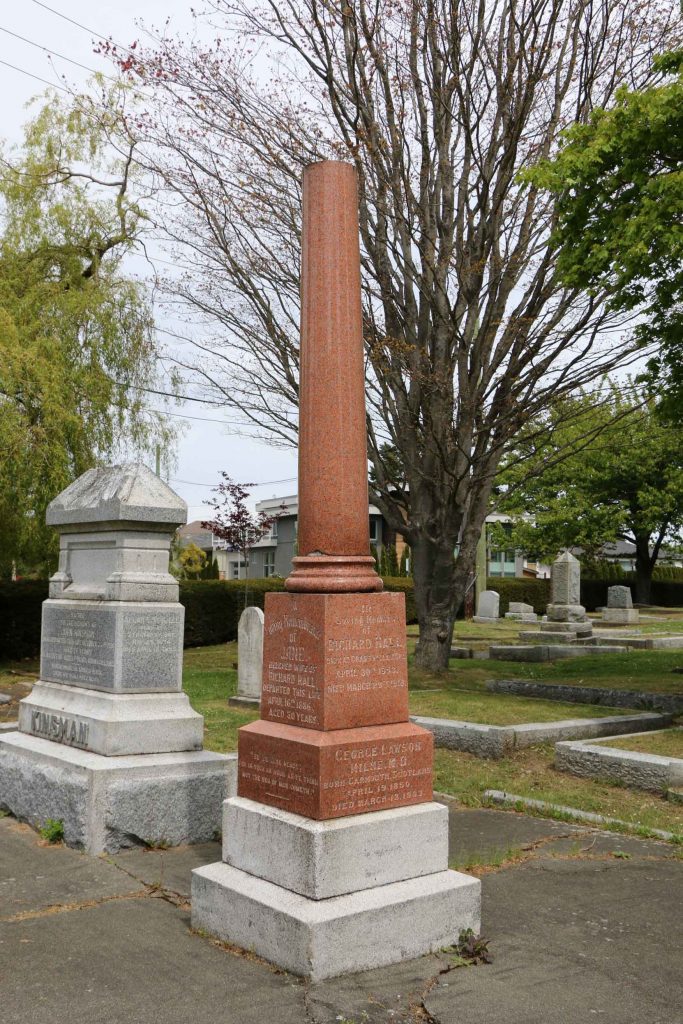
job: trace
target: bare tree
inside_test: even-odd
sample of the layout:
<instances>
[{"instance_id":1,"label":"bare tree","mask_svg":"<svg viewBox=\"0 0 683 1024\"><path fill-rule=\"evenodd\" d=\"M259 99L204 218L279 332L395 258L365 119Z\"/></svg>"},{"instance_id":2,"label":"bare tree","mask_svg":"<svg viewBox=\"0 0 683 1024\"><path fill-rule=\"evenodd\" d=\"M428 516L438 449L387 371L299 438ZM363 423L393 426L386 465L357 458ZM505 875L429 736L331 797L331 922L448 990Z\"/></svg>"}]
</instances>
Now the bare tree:
<instances>
[{"instance_id":1,"label":"bare tree","mask_svg":"<svg viewBox=\"0 0 683 1024\"><path fill-rule=\"evenodd\" d=\"M620 84L637 87L650 79L652 54L665 48L678 32L674 0L367 0L213 0L205 13L220 34L212 45L161 38L126 67L141 80L157 83L156 102L138 121L149 163L158 176L163 231L177 242L177 260L185 272L171 286L190 311L194 354L181 361L252 426L283 445L295 441L298 362L300 180L305 164L326 157L352 160L358 171L367 356L368 428L374 502L411 545L420 631L418 662L431 669L447 666L455 615L464 595L499 461L518 429L559 396L585 386L636 355L626 322L607 312L599 294L587 295L560 286L551 241L553 198L519 182L519 171L551 153L563 128L609 102Z\"/></svg>"}]
</instances>

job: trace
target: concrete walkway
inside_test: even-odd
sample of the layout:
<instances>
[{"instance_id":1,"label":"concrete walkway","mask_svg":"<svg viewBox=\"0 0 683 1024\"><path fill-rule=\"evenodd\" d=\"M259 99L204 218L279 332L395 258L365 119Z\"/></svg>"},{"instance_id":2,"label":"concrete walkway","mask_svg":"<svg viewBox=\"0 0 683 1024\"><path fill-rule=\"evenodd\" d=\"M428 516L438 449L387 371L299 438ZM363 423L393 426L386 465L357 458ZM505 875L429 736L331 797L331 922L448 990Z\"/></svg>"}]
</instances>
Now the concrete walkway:
<instances>
[{"instance_id":1,"label":"concrete walkway","mask_svg":"<svg viewBox=\"0 0 683 1024\"><path fill-rule=\"evenodd\" d=\"M0 819L0 1020L5 1024L241 1024L414 1024L427 1021L443 1024L579 1024L596 1019L604 1024L683 1024L680 971L683 864L674 847L502 811L451 809L451 854L454 864L479 862L484 892L483 931L495 959L492 965L455 968L445 953L389 968L311 985L190 931L189 903L190 869L220 859L218 843L165 851L135 850L107 859L92 859L61 846L46 846L29 828L10 818Z\"/></svg>"}]
</instances>

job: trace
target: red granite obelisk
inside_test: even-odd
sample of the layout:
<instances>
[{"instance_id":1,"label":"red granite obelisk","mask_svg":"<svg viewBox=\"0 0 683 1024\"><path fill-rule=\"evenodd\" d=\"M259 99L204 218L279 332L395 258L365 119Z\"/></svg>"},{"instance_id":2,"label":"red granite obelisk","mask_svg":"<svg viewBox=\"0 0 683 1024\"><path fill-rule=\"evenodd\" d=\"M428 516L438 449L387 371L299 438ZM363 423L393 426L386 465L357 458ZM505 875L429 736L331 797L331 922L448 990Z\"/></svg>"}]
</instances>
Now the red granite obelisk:
<instances>
[{"instance_id":1,"label":"red granite obelisk","mask_svg":"<svg viewBox=\"0 0 683 1024\"><path fill-rule=\"evenodd\" d=\"M432 800L432 734L409 722L404 595L384 592L370 555L360 267L355 170L350 164L327 161L307 167L304 176L298 542L298 552L285 592L266 594L261 719L239 730L238 794L224 801L222 861L192 872L192 927L256 953L290 971L316 980L409 959L454 943L462 929L479 927L480 881L448 869L448 809Z\"/></svg>"},{"instance_id":2,"label":"red granite obelisk","mask_svg":"<svg viewBox=\"0 0 683 1024\"><path fill-rule=\"evenodd\" d=\"M324 819L423 802L432 798L432 734L409 722L404 595L384 592L369 547L368 480L359 243L355 170L352 165L329 160L309 166L304 173L300 403L298 548L285 592L266 595L261 720L239 730L239 795L313 818Z\"/></svg>"}]
</instances>

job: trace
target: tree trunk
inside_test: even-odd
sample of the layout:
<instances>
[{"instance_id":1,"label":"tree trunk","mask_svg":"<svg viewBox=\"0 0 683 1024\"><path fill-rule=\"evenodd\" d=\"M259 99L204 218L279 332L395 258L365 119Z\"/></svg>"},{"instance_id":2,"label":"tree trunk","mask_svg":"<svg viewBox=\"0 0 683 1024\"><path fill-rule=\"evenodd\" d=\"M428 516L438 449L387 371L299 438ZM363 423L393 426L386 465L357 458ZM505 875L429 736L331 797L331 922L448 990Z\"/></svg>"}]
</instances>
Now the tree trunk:
<instances>
[{"instance_id":1,"label":"tree trunk","mask_svg":"<svg viewBox=\"0 0 683 1024\"><path fill-rule=\"evenodd\" d=\"M455 616L463 595L454 593L453 582L454 552L455 542L451 536L443 536L436 542L422 535L417 537L412 546L414 589L419 628L419 642L415 656L415 665L429 671L445 671L448 667Z\"/></svg>"},{"instance_id":2,"label":"tree trunk","mask_svg":"<svg viewBox=\"0 0 683 1024\"><path fill-rule=\"evenodd\" d=\"M636 535L635 539L636 551L636 576L634 590L634 599L637 604L651 604L651 587L654 564L649 548L650 534L645 535Z\"/></svg>"}]
</instances>

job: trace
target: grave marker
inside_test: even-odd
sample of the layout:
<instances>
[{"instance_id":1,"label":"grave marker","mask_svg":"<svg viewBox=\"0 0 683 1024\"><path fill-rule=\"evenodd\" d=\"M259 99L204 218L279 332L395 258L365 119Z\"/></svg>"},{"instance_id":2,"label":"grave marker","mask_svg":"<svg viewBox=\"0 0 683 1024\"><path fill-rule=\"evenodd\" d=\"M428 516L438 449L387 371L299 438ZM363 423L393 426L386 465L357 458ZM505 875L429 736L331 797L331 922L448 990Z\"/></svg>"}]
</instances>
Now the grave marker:
<instances>
[{"instance_id":1,"label":"grave marker","mask_svg":"<svg viewBox=\"0 0 683 1024\"><path fill-rule=\"evenodd\" d=\"M252 606L245 609L241 614L238 625L238 681L237 694L229 699L229 705L258 708L261 700L263 664L264 624L264 613L260 608Z\"/></svg>"}]
</instances>

